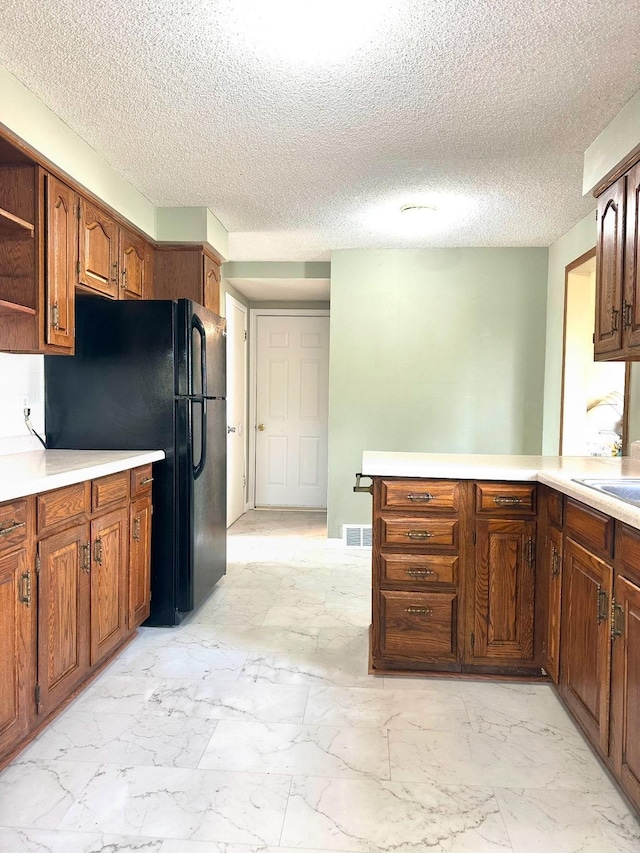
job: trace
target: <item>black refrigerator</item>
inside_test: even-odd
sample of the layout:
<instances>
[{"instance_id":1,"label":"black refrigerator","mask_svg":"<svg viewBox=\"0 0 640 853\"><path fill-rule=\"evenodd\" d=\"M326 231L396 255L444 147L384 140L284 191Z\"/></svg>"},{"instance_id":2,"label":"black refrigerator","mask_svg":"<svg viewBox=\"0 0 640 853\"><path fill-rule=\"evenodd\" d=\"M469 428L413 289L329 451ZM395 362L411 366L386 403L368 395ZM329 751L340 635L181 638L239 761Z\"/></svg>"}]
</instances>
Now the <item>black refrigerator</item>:
<instances>
[{"instance_id":1,"label":"black refrigerator","mask_svg":"<svg viewBox=\"0 0 640 853\"><path fill-rule=\"evenodd\" d=\"M117 301L79 296L76 301L75 357L45 356L45 427L49 448L142 450L163 449L167 459L154 465L151 570L151 615L146 625L175 625L203 601L226 570L226 321L191 300Z\"/></svg>"}]
</instances>

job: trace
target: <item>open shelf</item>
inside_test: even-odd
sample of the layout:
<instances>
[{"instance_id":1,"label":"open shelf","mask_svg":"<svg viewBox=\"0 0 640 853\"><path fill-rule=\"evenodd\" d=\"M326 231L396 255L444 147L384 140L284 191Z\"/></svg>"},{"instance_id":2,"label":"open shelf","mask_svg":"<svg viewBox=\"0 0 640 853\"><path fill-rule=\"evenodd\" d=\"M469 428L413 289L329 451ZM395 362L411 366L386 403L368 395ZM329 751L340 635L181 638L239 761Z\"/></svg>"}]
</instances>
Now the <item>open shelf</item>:
<instances>
[{"instance_id":1,"label":"open shelf","mask_svg":"<svg viewBox=\"0 0 640 853\"><path fill-rule=\"evenodd\" d=\"M0 300L0 316L19 314L25 314L35 316L36 312L35 309L24 306L16 303Z\"/></svg>"},{"instance_id":2,"label":"open shelf","mask_svg":"<svg viewBox=\"0 0 640 853\"><path fill-rule=\"evenodd\" d=\"M3 208L0 208L0 236L6 236L17 237L21 236L30 237L34 237L34 225L16 216Z\"/></svg>"}]
</instances>

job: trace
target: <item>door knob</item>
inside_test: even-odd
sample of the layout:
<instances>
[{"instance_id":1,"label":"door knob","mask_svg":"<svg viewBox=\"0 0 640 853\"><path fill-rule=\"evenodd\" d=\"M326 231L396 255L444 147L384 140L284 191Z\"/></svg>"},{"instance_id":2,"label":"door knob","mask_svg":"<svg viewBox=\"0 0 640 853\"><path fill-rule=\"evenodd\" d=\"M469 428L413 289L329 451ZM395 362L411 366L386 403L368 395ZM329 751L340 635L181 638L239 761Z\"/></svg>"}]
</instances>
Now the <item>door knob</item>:
<instances>
[{"instance_id":1,"label":"door knob","mask_svg":"<svg viewBox=\"0 0 640 853\"><path fill-rule=\"evenodd\" d=\"M265 425L261 423L262 424L259 424L257 428L258 428L259 431L264 431L265 429Z\"/></svg>"},{"instance_id":2,"label":"door knob","mask_svg":"<svg viewBox=\"0 0 640 853\"><path fill-rule=\"evenodd\" d=\"M227 426L227 433L235 433L236 431L236 427L234 426Z\"/></svg>"}]
</instances>

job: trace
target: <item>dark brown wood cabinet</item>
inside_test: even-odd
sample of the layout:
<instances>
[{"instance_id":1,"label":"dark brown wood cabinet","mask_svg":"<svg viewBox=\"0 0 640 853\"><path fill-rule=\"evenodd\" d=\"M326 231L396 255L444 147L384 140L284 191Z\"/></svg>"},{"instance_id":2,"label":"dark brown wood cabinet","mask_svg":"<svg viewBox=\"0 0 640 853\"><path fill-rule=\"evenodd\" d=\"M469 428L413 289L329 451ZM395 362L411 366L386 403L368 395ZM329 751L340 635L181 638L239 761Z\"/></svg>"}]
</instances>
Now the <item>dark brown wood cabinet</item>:
<instances>
[{"instance_id":1,"label":"dark brown wood cabinet","mask_svg":"<svg viewBox=\"0 0 640 853\"><path fill-rule=\"evenodd\" d=\"M127 621L128 527L128 508L124 506L93 519L91 523L91 550L92 562L90 575L90 662L92 666L98 664L123 641L128 629Z\"/></svg>"},{"instance_id":2,"label":"dark brown wood cabinet","mask_svg":"<svg viewBox=\"0 0 640 853\"><path fill-rule=\"evenodd\" d=\"M548 529L546 547L544 551L544 557L545 563L542 576L543 582L546 586L546 595L547 617L545 621L544 642L543 640L544 667L555 683L559 683L560 661L562 591L564 540L562 529L550 524Z\"/></svg>"},{"instance_id":3,"label":"dark brown wood cabinet","mask_svg":"<svg viewBox=\"0 0 640 853\"><path fill-rule=\"evenodd\" d=\"M118 227L115 221L101 208L86 199L80 198L80 205L78 288L113 298L118 298L119 292L118 267Z\"/></svg>"},{"instance_id":4,"label":"dark brown wood cabinet","mask_svg":"<svg viewBox=\"0 0 640 853\"><path fill-rule=\"evenodd\" d=\"M493 518L477 518L476 523L476 550L474 584L473 660L477 663L513 666L534 662L534 625L536 524L534 520Z\"/></svg>"},{"instance_id":5,"label":"dark brown wood cabinet","mask_svg":"<svg viewBox=\"0 0 640 853\"><path fill-rule=\"evenodd\" d=\"M204 306L216 314L220 314L220 269L221 259L213 253L209 247L202 244L159 244L154 254L154 277L153 298L158 299L188 298Z\"/></svg>"}]
</instances>

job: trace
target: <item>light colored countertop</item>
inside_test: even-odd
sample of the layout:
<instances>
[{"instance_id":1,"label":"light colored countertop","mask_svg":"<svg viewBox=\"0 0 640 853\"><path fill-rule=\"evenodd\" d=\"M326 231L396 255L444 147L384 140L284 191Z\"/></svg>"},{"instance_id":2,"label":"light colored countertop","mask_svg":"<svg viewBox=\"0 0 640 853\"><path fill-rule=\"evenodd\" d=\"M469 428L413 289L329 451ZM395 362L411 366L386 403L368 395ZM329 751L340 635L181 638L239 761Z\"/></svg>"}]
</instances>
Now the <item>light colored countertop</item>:
<instances>
[{"instance_id":1,"label":"light colored countertop","mask_svg":"<svg viewBox=\"0 0 640 853\"><path fill-rule=\"evenodd\" d=\"M46 450L41 450L0 456L0 502L32 494L43 492L95 478L101 477L164 459L165 455L164 451L99 451L77 450Z\"/></svg>"},{"instance_id":2,"label":"light colored countertop","mask_svg":"<svg viewBox=\"0 0 640 853\"><path fill-rule=\"evenodd\" d=\"M640 478L640 460L623 457L572 457L462 454L441 454L365 451L362 458L362 474L368 476L516 481L535 481L545 484L640 530L640 508L595 490L573 480L590 478L597 479Z\"/></svg>"}]
</instances>

